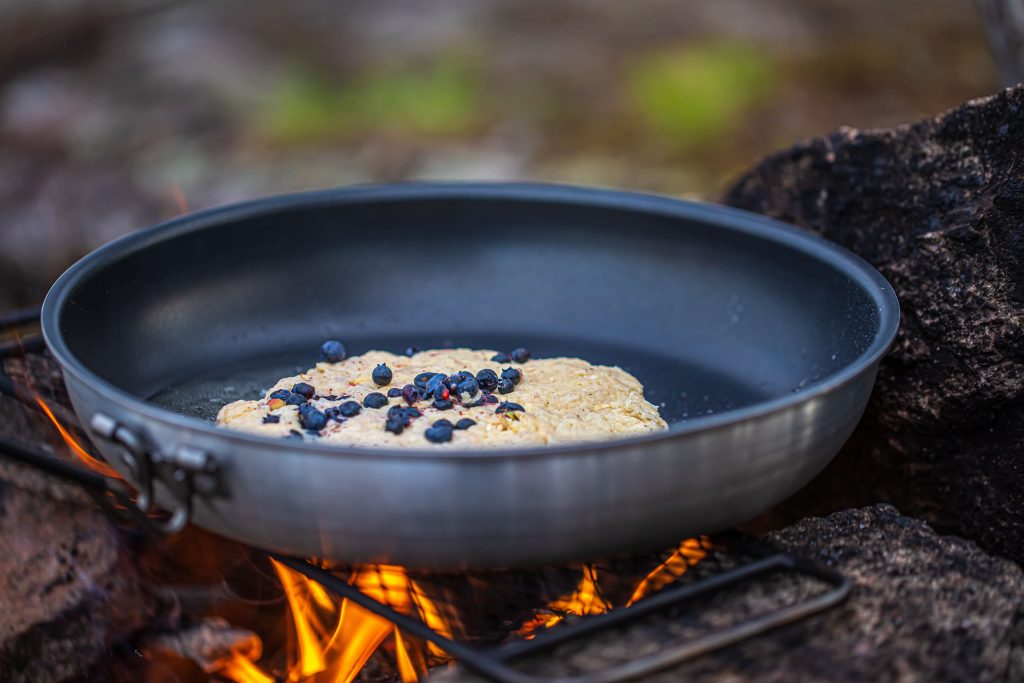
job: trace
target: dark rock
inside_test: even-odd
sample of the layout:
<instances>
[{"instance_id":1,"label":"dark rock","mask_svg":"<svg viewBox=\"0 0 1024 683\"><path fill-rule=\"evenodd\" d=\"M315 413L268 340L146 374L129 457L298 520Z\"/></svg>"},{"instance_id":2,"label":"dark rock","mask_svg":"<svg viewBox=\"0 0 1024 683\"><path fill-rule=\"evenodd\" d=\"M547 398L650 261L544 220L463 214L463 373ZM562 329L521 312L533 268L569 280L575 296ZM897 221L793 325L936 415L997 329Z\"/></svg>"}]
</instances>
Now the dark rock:
<instances>
[{"instance_id":1,"label":"dark rock","mask_svg":"<svg viewBox=\"0 0 1024 683\"><path fill-rule=\"evenodd\" d=\"M62 681L85 673L108 652L109 647L148 623L154 612L154 603L141 588L136 571L121 547L121 541L109 521L96 508L53 499L0 479L0 605L5 606L0 615L0 680L33 682Z\"/></svg>"},{"instance_id":2,"label":"dark rock","mask_svg":"<svg viewBox=\"0 0 1024 683\"><path fill-rule=\"evenodd\" d=\"M1024 675L1024 573L1011 562L986 555L973 542L937 535L925 523L902 516L892 506L883 505L804 520L769 536L768 540L785 550L843 572L853 584L848 600L822 614L642 679L649 682L702 681L758 682L811 681L882 683L886 682L999 681L1021 680ZM760 580L742 592L716 597L674 616L647 617L641 624L564 645L523 665L533 674L551 677L601 669L630 657L654 654L669 646L780 604L786 604L821 590L813 580L787 574ZM434 681L478 680L458 668L433 676ZM696 573L704 563L689 571Z\"/></svg>"},{"instance_id":3,"label":"dark rock","mask_svg":"<svg viewBox=\"0 0 1024 683\"><path fill-rule=\"evenodd\" d=\"M892 502L906 513L926 519L938 529L973 539L986 549L1024 562L1024 326L1024 169L1019 162L1024 146L1024 87L962 105L934 119L890 130L867 131L845 129L795 145L760 162L725 195L726 203L779 218L818 233L858 253L879 269L895 287L903 310L901 330L891 353L881 364L876 391L862 423L843 452L827 470L772 520L776 523L812 512L821 513L878 501Z\"/></svg>"},{"instance_id":4,"label":"dark rock","mask_svg":"<svg viewBox=\"0 0 1024 683\"><path fill-rule=\"evenodd\" d=\"M151 621L158 609L155 600L142 585L137 568L114 525L96 507L92 500L76 487L0 458L0 665L0 680L11 683L63 681L85 675L117 645ZM65 452L53 427L47 420L11 398L0 397L0 435L40 449L51 449L58 458ZM10 376L24 380L24 371L32 373L34 386L43 393L63 396L63 388L50 360L33 356L25 363L8 361L5 370Z\"/></svg>"}]
</instances>

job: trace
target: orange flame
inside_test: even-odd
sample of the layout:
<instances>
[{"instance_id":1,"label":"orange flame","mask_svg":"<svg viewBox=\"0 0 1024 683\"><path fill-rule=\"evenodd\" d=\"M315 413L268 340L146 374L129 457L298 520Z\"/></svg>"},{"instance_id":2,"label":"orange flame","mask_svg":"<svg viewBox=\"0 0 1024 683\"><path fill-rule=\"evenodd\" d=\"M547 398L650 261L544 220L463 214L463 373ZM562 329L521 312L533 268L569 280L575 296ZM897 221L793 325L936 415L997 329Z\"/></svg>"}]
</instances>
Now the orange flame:
<instances>
[{"instance_id":1,"label":"orange flame","mask_svg":"<svg viewBox=\"0 0 1024 683\"><path fill-rule=\"evenodd\" d=\"M275 679L261 671L257 665L239 653L235 653L234 657L223 665L219 672L220 676L236 681L248 683L275 683Z\"/></svg>"},{"instance_id":2,"label":"orange flame","mask_svg":"<svg viewBox=\"0 0 1024 683\"><path fill-rule=\"evenodd\" d=\"M521 626L516 633L527 639L533 638L537 631L548 628L564 620L566 616L572 615L577 616L602 614L610 610L613 605L601 594L596 567L589 564L583 567L581 580L574 592L568 596L551 601L546 610L539 612Z\"/></svg>"},{"instance_id":3,"label":"orange flame","mask_svg":"<svg viewBox=\"0 0 1024 683\"><path fill-rule=\"evenodd\" d=\"M596 567L588 564L583 567L583 574L577 588L570 595L555 600L524 622L516 632L519 636L529 639L535 637L537 632L560 623L569 615L578 616L602 614L613 608L613 604L602 595ZM647 595L660 590L680 577L683 573L706 557L712 546L708 537L686 539L671 553L669 557L647 574L637 585L625 606L630 606Z\"/></svg>"},{"instance_id":4,"label":"orange flame","mask_svg":"<svg viewBox=\"0 0 1024 683\"><path fill-rule=\"evenodd\" d=\"M33 393L33 397L44 413L53 424L64 441L71 450L82 462L86 467L106 476L120 479L121 477L115 470L105 463L91 456L65 428L59 421L46 403L40 396Z\"/></svg>"},{"instance_id":5,"label":"orange flame","mask_svg":"<svg viewBox=\"0 0 1024 683\"><path fill-rule=\"evenodd\" d=\"M273 562L288 602L297 651L291 659L286 680L290 683L348 683L354 679L372 655L389 637L393 638L396 667L404 683L415 683L427 670L427 652L435 661L445 656L438 651L428 650L419 643L403 638L392 623L347 600L334 601L318 583L278 563ZM363 593L401 612L418 612L421 619L437 631L450 636L450 629L434 605L402 567L387 565L371 565L355 569L350 579ZM234 652L217 673L237 683L264 683L275 680L240 652Z\"/></svg>"},{"instance_id":6,"label":"orange flame","mask_svg":"<svg viewBox=\"0 0 1024 683\"><path fill-rule=\"evenodd\" d=\"M292 683L351 683L377 649L383 647L393 652L395 668L404 683L415 683L427 672L428 666L451 659L434 645L403 637L392 623L347 600L335 601L320 584L274 561L274 565L288 602L296 651L290 654L285 676L274 678L239 650L219 668L219 675L236 683L267 683L282 680ZM415 614L432 629L452 639L452 627L420 585L401 567L390 565L366 565L357 567L348 580L366 595L403 613ZM527 639L573 615L580 616L602 614L616 606L603 593L597 566L588 563L582 567L579 583L571 593L555 600L520 626L516 633ZM662 589L706 557L712 546L709 538L703 536L685 540L663 561L638 582L625 606L632 605L645 596Z\"/></svg>"},{"instance_id":7,"label":"orange flame","mask_svg":"<svg viewBox=\"0 0 1024 683\"><path fill-rule=\"evenodd\" d=\"M683 541L672 554L641 581L626 604L627 608L648 594L656 592L678 579L690 568L706 557L711 547L710 539L705 535L698 538L693 538Z\"/></svg>"}]
</instances>

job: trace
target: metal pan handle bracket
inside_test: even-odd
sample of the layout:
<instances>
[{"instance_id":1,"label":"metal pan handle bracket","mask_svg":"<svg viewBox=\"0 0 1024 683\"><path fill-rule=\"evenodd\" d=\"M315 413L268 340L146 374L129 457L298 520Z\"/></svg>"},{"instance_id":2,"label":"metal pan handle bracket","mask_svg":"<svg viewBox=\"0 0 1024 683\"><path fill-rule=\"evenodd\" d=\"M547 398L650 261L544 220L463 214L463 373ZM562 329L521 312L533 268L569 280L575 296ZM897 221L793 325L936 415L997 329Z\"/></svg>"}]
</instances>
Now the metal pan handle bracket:
<instances>
[{"instance_id":1,"label":"metal pan handle bracket","mask_svg":"<svg viewBox=\"0 0 1024 683\"><path fill-rule=\"evenodd\" d=\"M122 461L127 467L138 490L135 504L144 515L155 509L154 483L159 480L170 495L172 503L168 510L171 514L168 520L154 524L159 532L170 535L181 531L189 521L192 513L193 497L196 493L207 495L224 492L218 463L210 454L192 447L180 447L169 453L152 452L144 447L142 439L131 429L102 413L95 413L90 421L90 428L95 435L120 447Z\"/></svg>"}]
</instances>

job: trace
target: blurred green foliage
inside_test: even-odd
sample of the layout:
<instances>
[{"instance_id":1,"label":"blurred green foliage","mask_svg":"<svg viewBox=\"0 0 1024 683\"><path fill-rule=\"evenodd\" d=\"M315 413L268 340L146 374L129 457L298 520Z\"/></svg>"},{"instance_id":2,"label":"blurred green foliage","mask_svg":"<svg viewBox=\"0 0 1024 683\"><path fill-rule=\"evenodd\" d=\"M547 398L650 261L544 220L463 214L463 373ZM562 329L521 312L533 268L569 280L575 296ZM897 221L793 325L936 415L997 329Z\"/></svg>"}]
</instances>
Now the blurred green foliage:
<instances>
[{"instance_id":1,"label":"blurred green foliage","mask_svg":"<svg viewBox=\"0 0 1024 683\"><path fill-rule=\"evenodd\" d=\"M480 100L481 78L469 59L447 56L426 65L391 67L362 74L347 82L337 82L308 69L296 69L283 79L258 119L261 133L282 144L299 144L375 132L399 132L412 135L439 136L461 133L477 124L481 115Z\"/></svg>"},{"instance_id":2,"label":"blurred green foliage","mask_svg":"<svg viewBox=\"0 0 1024 683\"><path fill-rule=\"evenodd\" d=\"M778 66L762 52L752 46L728 42L706 42L656 52L641 58L635 63L628 76L628 97L633 110L665 142L679 148L691 148L712 144L734 129L754 106L763 101L774 91L778 82Z\"/></svg>"}]
</instances>

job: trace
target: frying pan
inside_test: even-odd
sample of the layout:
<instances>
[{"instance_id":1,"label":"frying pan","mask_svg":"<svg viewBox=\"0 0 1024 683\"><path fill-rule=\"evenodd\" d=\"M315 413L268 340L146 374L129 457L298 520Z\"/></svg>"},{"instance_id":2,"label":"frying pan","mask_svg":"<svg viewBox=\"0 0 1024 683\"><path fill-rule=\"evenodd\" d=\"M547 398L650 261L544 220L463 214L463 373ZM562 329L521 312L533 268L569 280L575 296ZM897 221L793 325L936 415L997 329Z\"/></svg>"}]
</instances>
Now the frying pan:
<instances>
[{"instance_id":1,"label":"frying pan","mask_svg":"<svg viewBox=\"0 0 1024 683\"><path fill-rule=\"evenodd\" d=\"M660 197L614 191L525 184L414 184L323 191L264 199L196 213L132 234L93 252L70 268L49 291L42 312L44 337L63 370L74 407L109 463L140 489L140 503L170 510L172 531L188 519L217 533L271 550L347 562L378 562L433 569L530 565L655 548L694 534L715 532L749 519L796 491L828 463L857 424L870 394L879 360L894 339L899 317L894 291L877 272L854 255L811 235L745 212ZM568 355L622 367L638 377L670 426L667 431L599 443L540 448L453 452L425 444L415 450L342 448L274 439L216 428L211 420L224 402L257 396L277 379L311 366L323 338L341 338L351 351L462 346L505 349L526 345L536 357Z\"/></svg>"}]
</instances>

